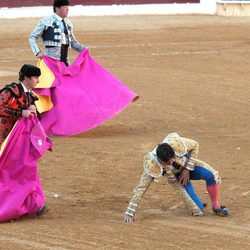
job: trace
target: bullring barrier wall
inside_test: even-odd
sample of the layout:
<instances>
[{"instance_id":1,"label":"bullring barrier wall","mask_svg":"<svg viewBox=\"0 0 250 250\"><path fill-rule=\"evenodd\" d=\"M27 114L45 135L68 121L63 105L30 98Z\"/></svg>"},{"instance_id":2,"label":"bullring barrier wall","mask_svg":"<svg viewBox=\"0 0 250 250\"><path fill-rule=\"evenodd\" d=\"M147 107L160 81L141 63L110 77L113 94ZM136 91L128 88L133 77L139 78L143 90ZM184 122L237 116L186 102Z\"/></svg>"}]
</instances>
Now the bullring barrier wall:
<instances>
[{"instance_id":1,"label":"bullring barrier wall","mask_svg":"<svg viewBox=\"0 0 250 250\"><path fill-rule=\"evenodd\" d=\"M83 1L77 0L71 0L70 16L91 16L114 15L134 15L157 14L211 14L211 15L216 13L216 0L118 0L114 1L110 0L92 0L94 1L87 0ZM24 1L16 0L6 0L4 1L0 1L0 18L16 18L41 17L49 14L53 11L51 6L53 1L49 0L37 1L39 0L28 0Z\"/></svg>"}]
</instances>

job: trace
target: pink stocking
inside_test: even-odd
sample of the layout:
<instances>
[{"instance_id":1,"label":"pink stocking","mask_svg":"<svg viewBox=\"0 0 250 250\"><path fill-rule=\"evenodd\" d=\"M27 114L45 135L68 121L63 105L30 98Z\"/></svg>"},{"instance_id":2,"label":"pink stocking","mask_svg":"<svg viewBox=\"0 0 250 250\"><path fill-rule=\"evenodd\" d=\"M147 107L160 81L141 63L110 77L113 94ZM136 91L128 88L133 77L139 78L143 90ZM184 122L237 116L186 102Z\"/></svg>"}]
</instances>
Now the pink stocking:
<instances>
[{"instance_id":1,"label":"pink stocking","mask_svg":"<svg viewBox=\"0 0 250 250\"><path fill-rule=\"evenodd\" d=\"M207 186L207 190L210 196L210 197L212 204L213 208L217 209L220 208L220 205L218 200L219 196L219 185L217 184L211 186Z\"/></svg>"}]
</instances>

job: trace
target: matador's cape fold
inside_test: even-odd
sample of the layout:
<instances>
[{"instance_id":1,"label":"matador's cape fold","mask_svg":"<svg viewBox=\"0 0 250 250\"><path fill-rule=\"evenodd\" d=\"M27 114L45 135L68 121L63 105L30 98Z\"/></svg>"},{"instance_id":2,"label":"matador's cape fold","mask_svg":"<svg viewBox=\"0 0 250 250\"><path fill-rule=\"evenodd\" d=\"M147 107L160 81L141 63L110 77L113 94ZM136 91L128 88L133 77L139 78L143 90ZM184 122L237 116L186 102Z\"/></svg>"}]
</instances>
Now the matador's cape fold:
<instances>
[{"instance_id":1,"label":"matador's cape fold","mask_svg":"<svg viewBox=\"0 0 250 250\"><path fill-rule=\"evenodd\" d=\"M37 104L38 109L42 114L42 124L45 130L48 134L59 135L74 135L94 128L106 121L127 107L133 100L137 99L137 95L96 62L89 54L86 48L78 56L72 65L68 67L62 62L46 56L45 55L38 65L41 69L42 75L40 79L40 83L34 91L39 95L40 100Z\"/></svg>"},{"instance_id":2,"label":"matador's cape fold","mask_svg":"<svg viewBox=\"0 0 250 250\"><path fill-rule=\"evenodd\" d=\"M6 140L6 143L2 144L1 148L0 163L0 221L6 221L18 218L23 216L36 214L45 202L45 198L38 173L37 162L39 159L52 145L36 116L28 119L24 118L20 119L16 124Z\"/></svg>"}]
</instances>

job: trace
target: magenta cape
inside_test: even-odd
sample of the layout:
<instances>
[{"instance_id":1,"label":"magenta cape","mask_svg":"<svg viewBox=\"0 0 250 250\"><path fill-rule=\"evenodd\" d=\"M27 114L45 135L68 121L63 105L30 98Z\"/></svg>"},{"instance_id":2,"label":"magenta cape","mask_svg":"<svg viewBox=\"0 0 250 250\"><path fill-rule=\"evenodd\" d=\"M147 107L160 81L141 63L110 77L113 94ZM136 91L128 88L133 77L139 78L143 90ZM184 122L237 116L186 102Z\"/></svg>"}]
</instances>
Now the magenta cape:
<instances>
[{"instance_id":1,"label":"magenta cape","mask_svg":"<svg viewBox=\"0 0 250 250\"><path fill-rule=\"evenodd\" d=\"M127 107L137 96L127 87L113 76L95 61L89 54L86 48L78 56L72 65L66 67L64 63L46 56L42 57L46 65L54 75L55 79L51 87L42 89L36 89L35 92L40 95L49 96L53 104L53 108L46 112L42 113L42 118L41 122L47 134L60 135L74 135L91 129L106 121Z\"/></svg>"},{"instance_id":2,"label":"magenta cape","mask_svg":"<svg viewBox=\"0 0 250 250\"><path fill-rule=\"evenodd\" d=\"M23 118L18 122L10 134L9 138L0 158L0 221L7 221L30 215L35 215L44 204L45 198L40 180L38 175L37 162L40 157L44 154L46 150L50 149L52 144L46 135L37 117L34 117L29 119Z\"/></svg>"}]
</instances>

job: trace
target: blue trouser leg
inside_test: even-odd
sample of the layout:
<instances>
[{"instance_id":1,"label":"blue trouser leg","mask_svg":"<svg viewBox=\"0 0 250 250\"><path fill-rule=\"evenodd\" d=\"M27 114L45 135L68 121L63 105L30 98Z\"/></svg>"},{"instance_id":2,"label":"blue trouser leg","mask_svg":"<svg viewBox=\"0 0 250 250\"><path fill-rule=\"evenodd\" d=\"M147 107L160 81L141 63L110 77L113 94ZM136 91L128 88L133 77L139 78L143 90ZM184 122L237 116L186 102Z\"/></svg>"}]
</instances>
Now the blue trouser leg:
<instances>
[{"instance_id":1,"label":"blue trouser leg","mask_svg":"<svg viewBox=\"0 0 250 250\"><path fill-rule=\"evenodd\" d=\"M212 172L205 168L200 166L195 166L195 167L194 171L190 171L190 179L193 180L201 180L201 179L206 181L206 185L209 186L215 185L216 183L215 179L214 178L214 174L213 176Z\"/></svg>"},{"instance_id":2,"label":"blue trouser leg","mask_svg":"<svg viewBox=\"0 0 250 250\"><path fill-rule=\"evenodd\" d=\"M191 182L187 183L187 184L183 186L186 191L190 197L196 204L201 210L202 211L204 210L203 205L203 203L199 198L195 192L195 191Z\"/></svg>"},{"instance_id":3,"label":"blue trouser leg","mask_svg":"<svg viewBox=\"0 0 250 250\"><path fill-rule=\"evenodd\" d=\"M197 165L193 171L190 171L190 180L201 180L201 179L206 181L206 185L208 186L215 185L216 183L213 176L212 172L202 167L198 166ZM184 185L184 187L186 191L190 197L203 212L203 203L199 198L195 192L195 191L191 182L187 183L189 184ZM176 176L178 180L180 176L180 174L177 174Z\"/></svg>"}]
</instances>

